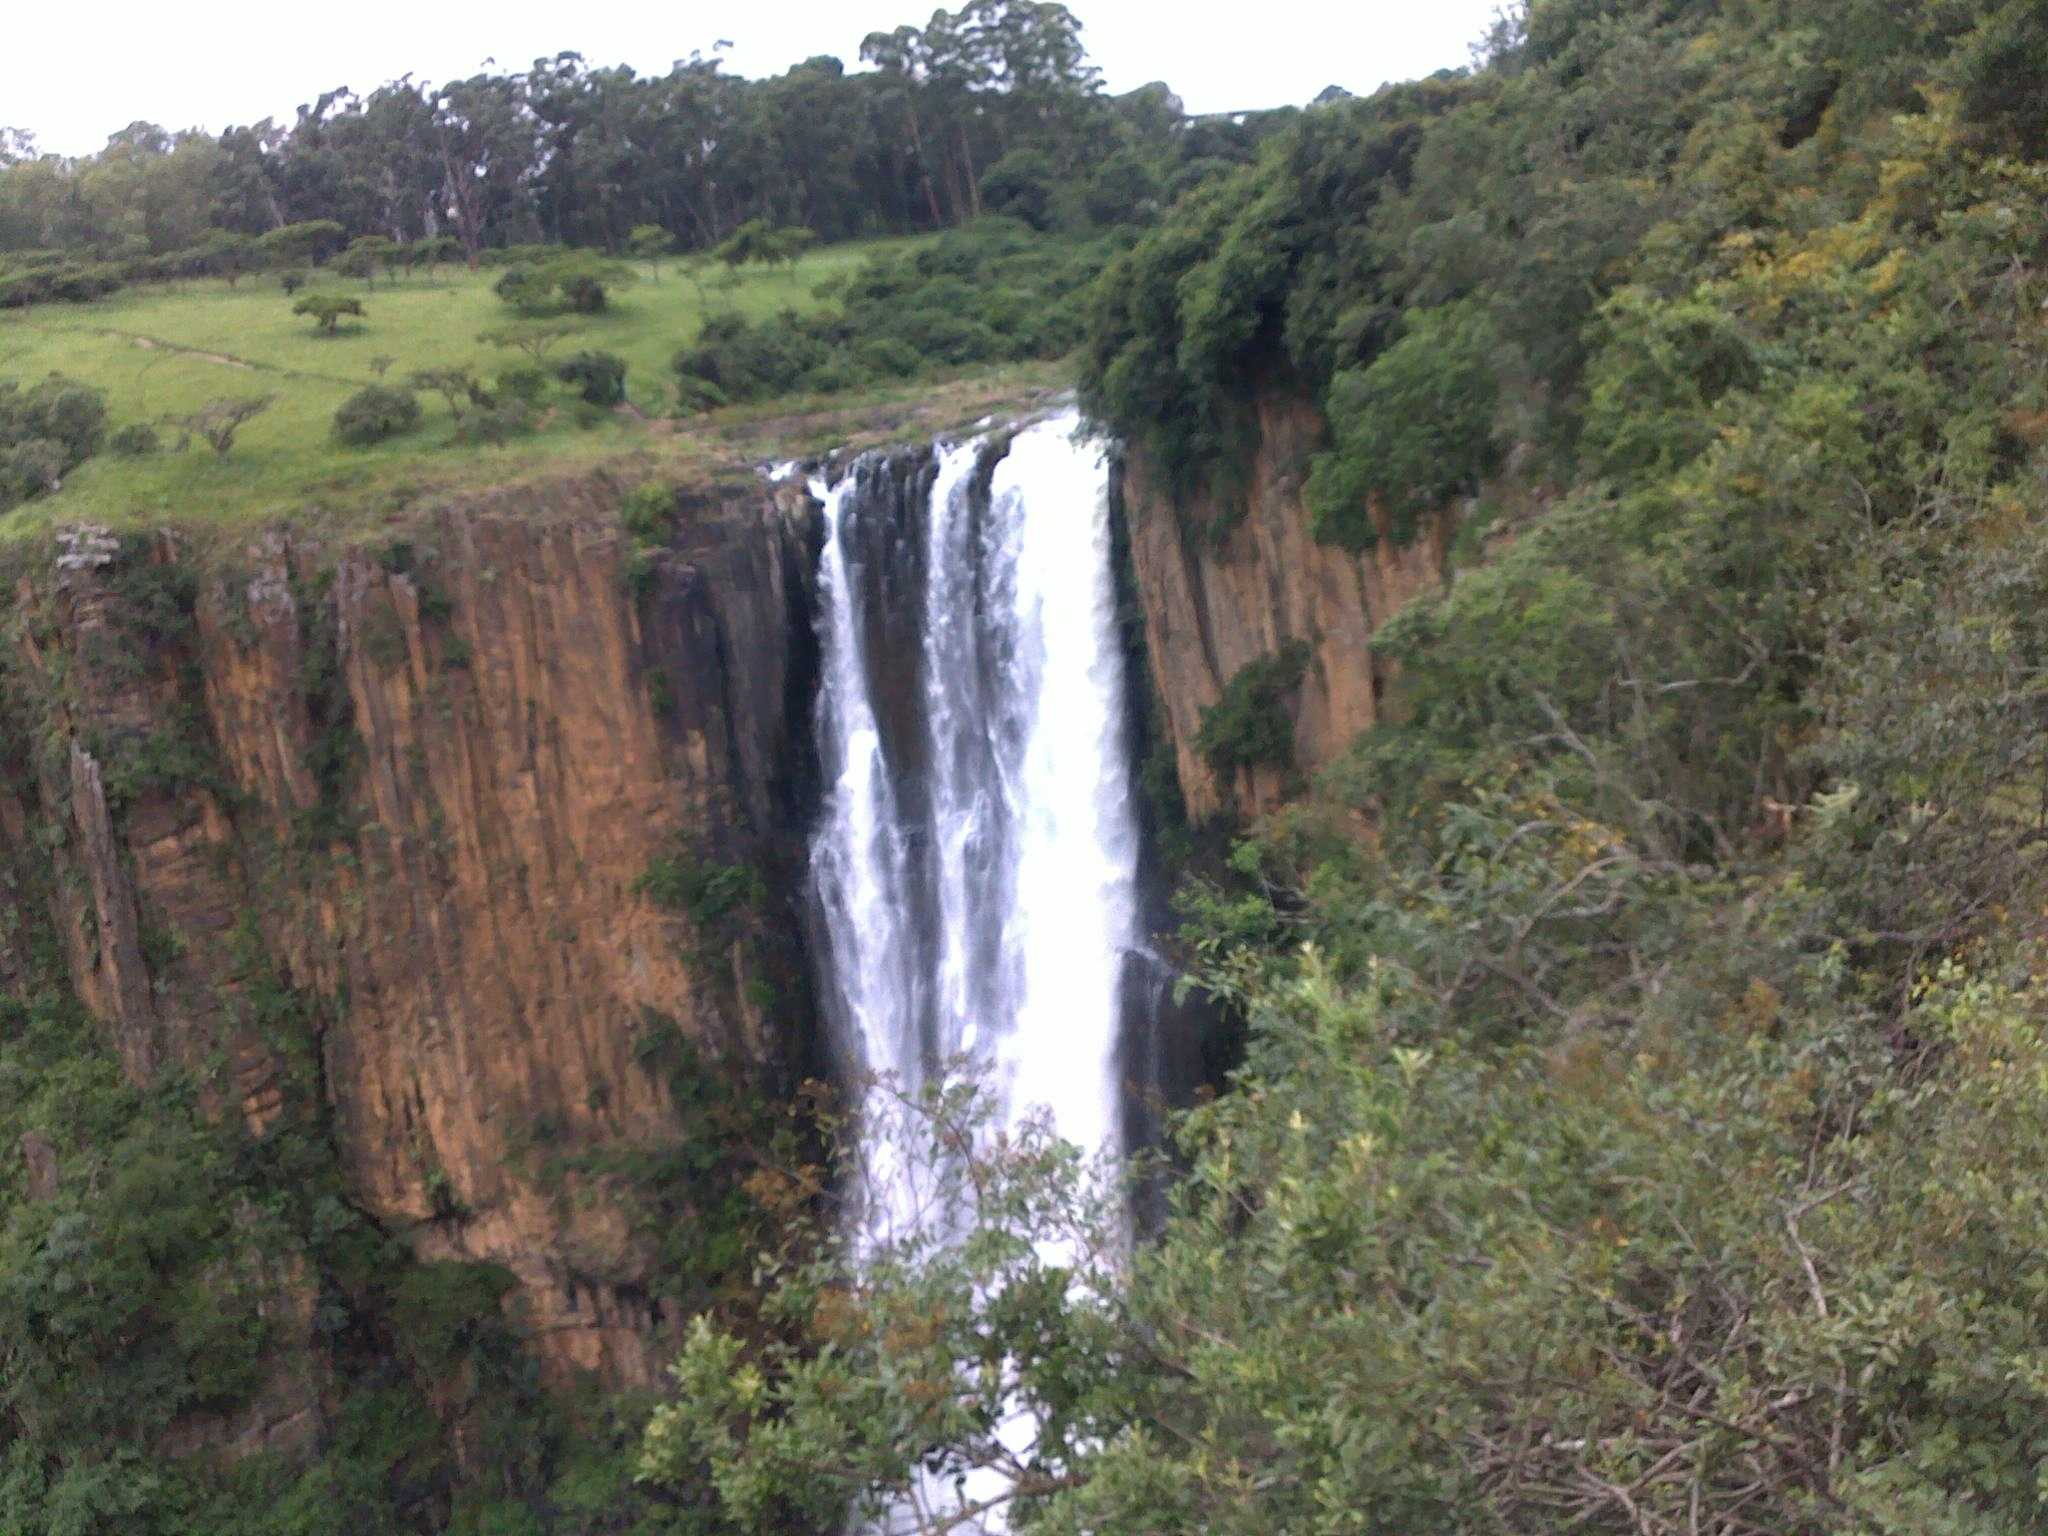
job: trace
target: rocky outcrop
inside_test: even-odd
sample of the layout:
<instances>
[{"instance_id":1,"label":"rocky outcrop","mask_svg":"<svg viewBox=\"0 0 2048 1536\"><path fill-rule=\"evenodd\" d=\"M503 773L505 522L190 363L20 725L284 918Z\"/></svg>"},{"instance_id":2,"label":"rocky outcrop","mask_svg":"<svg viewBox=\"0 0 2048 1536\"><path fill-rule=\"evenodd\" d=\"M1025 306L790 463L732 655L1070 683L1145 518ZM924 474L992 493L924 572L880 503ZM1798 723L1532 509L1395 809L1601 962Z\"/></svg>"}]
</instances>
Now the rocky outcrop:
<instances>
[{"instance_id":1,"label":"rocky outcrop","mask_svg":"<svg viewBox=\"0 0 2048 1536\"><path fill-rule=\"evenodd\" d=\"M680 1032L724 1081L778 1085L807 1064L811 1048L803 967L786 945L717 942L643 893L643 875L662 854L756 869L771 894L760 928L792 931L807 803L814 507L750 479L678 494L666 532L637 538L619 525L620 484L596 476L443 505L355 548L276 530L245 548L196 552L167 535L119 542L75 535L10 593L22 619L12 670L15 783L0 789L0 933L33 901L49 907L73 983L137 1083L177 1066L260 1139L307 1082L323 1106L352 1202L422 1258L490 1261L517 1277L507 1309L554 1380L591 1376L611 1388L652 1382L675 1323L651 1302L648 1246L589 1166L686 1135L682 1112L639 1048L651 1026ZM260 1442L295 1411L272 1401ZM36 891L8 871L44 869ZM280 1282L280 1316L299 1305Z\"/></svg>"},{"instance_id":2,"label":"rocky outcrop","mask_svg":"<svg viewBox=\"0 0 2048 1536\"><path fill-rule=\"evenodd\" d=\"M1227 811L1251 816L1271 809L1285 797L1293 778L1329 763L1381 717L1390 677L1389 663L1372 652L1371 636L1406 603L1442 582L1451 527L1449 516L1428 520L1416 540L1402 547L1387 536L1359 556L1314 540L1301 491L1308 460L1320 443L1324 426L1314 408L1297 393L1273 389L1256 402L1257 448L1245 470L1242 504L1227 514L1212 496L1177 497L1143 453L1132 453L1122 481L1133 573L1160 712L1189 812L1199 820ZM1306 647L1308 662L1292 705L1293 765L1218 772L1196 746L1203 716L1243 667L1281 653L1294 641Z\"/></svg>"}]
</instances>

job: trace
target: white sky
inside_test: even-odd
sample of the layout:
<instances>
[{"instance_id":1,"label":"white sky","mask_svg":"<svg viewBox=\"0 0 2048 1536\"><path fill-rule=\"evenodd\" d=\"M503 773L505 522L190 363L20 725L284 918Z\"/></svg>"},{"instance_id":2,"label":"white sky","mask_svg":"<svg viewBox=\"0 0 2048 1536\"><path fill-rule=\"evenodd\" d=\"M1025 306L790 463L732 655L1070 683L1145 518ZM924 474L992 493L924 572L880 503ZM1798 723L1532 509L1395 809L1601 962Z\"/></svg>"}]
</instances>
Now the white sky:
<instances>
[{"instance_id":1,"label":"white sky","mask_svg":"<svg viewBox=\"0 0 2048 1536\"><path fill-rule=\"evenodd\" d=\"M728 70L750 76L776 73L808 56L831 52L854 62L862 36L906 22L922 26L935 0L711 0L563 5L560 0L360 0L314 7L263 0L201 0L196 6L117 0L76 8L46 0L0 0L9 15L0 35L0 124L33 130L43 150L77 154L99 149L109 134L137 118L176 128L293 119L296 107L341 84L363 93L399 73L435 80L472 75L491 57L507 69L570 48L599 66L625 62L644 73L664 72L671 60L729 38ZM1085 44L1114 92L1163 78L1196 113L1303 103L1332 82L1358 93L1468 62L1467 46L1482 33L1500 0L1104 0L1066 0L1083 24Z\"/></svg>"}]
</instances>

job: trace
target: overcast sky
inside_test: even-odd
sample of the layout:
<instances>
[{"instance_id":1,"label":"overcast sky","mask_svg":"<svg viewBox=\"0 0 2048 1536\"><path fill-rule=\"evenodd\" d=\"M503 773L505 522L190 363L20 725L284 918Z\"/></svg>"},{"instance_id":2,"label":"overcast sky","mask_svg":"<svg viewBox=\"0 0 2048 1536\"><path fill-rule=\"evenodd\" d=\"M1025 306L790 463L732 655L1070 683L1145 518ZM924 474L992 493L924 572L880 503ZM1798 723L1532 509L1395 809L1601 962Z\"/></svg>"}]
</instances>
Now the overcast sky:
<instances>
[{"instance_id":1,"label":"overcast sky","mask_svg":"<svg viewBox=\"0 0 2048 1536\"><path fill-rule=\"evenodd\" d=\"M10 14L0 37L0 125L30 129L44 150L84 154L132 120L212 129L271 117L289 123L297 106L340 84L365 93L399 73L434 80L472 75L490 58L510 68L569 48L596 64L628 63L643 72L663 73L672 60L729 39L728 69L749 76L776 73L806 57L829 52L853 61L866 32L926 20L934 0L700 0L681 3L563 5L560 0L359 0L328 7L279 6L272 0L202 0L197 6L119 0L75 8L45 0L0 0ZM1356 92L1468 62L1467 47L1483 31L1499 0L1067 0L1084 25L1084 40L1113 91L1165 79L1197 113L1300 103L1334 82Z\"/></svg>"}]
</instances>

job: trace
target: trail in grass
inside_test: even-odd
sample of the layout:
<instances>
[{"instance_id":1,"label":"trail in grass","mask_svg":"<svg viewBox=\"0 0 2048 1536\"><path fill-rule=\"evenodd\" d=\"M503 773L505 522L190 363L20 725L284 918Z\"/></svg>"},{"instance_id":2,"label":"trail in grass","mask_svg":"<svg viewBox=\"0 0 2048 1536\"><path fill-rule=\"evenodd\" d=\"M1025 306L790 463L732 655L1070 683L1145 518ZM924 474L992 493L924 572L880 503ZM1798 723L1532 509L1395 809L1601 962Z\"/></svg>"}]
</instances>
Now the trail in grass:
<instances>
[{"instance_id":1,"label":"trail in grass","mask_svg":"<svg viewBox=\"0 0 2048 1536\"><path fill-rule=\"evenodd\" d=\"M13 323L22 329L53 337L84 334L125 341L145 350L165 352L198 359L218 365L273 374L290 379L328 383L350 388L358 388L370 381L362 377L352 377L301 369L195 346L144 333L112 327L84 325L54 326L18 318Z\"/></svg>"}]
</instances>

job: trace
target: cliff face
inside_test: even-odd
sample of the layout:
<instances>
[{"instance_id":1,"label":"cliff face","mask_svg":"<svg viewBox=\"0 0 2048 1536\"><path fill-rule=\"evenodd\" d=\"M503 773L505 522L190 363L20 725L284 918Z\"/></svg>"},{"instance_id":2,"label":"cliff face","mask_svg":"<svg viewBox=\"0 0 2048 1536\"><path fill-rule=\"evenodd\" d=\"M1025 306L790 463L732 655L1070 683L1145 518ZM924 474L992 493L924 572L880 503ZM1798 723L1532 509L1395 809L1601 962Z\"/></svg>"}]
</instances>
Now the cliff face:
<instances>
[{"instance_id":1,"label":"cliff face","mask_svg":"<svg viewBox=\"0 0 2048 1536\"><path fill-rule=\"evenodd\" d=\"M1445 570L1451 526L1449 516L1428 520L1414 543L1399 547L1388 536L1359 556L1314 540L1301 492L1309 458L1319 445L1323 426L1314 408L1296 394L1270 390L1257 401L1257 446L1249 462L1243 510L1219 539L1201 531L1227 522L1210 497L1176 498L1155 466L1138 452L1126 464L1124 495L1133 569L1155 687L1189 813L1200 820L1225 810L1250 816L1272 809L1286 794L1288 771L1262 766L1220 774L1195 745L1203 717L1239 670L1300 641L1309 658L1292 710L1294 770L1308 773L1331 761L1380 717L1391 665L1371 652L1370 637L1409 600L1439 584Z\"/></svg>"},{"instance_id":2,"label":"cliff face","mask_svg":"<svg viewBox=\"0 0 2048 1536\"><path fill-rule=\"evenodd\" d=\"M503 1314L554 1384L650 1385L671 1352L682 1309L657 1300L693 1243L692 1177L670 1178L655 1226L623 1168L683 1165L711 1137L719 1165L745 1167L715 1111L735 1096L773 1103L820 1054L801 942L806 829L816 789L810 751L818 510L802 492L746 479L675 496L665 515L621 526L622 485L599 475L453 502L357 545L277 529L235 549L74 531L9 580L11 654L0 654L0 992L29 978L32 935L53 934L58 964L134 1084L189 1078L211 1119L241 1123L255 1146L315 1119L349 1205L421 1260L494 1264L511 1278ZM1295 769L1321 767L1378 717L1389 676L1368 642L1399 606L1441 579L1448 527L1354 557L1312 540L1299 485L1321 423L1297 398L1264 401L1244 517L1212 541L1213 505L1175 502L1141 456L1123 477L1132 571L1166 735L1193 813L1269 810L1289 788L1278 768L1217 775L1196 745L1203 715L1241 669L1300 641L1309 661L1290 702ZM249 1253L239 1284L265 1296L272 1377L228 1418L178 1425L182 1445L306 1446L318 1437L327 1367L317 1324L320 1279L292 1259ZM30 1192L63 1187L62 1161L43 1143L12 1148ZM752 895L700 904L707 872Z\"/></svg>"},{"instance_id":3,"label":"cliff face","mask_svg":"<svg viewBox=\"0 0 2048 1536\"><path fill-rule=\"evenodd\" d=\"M196 1076L214 1111L265 1135L299 1081L323 1104L351 1201L423 1259L488 1260L517 1278L506 1310L555 1380L588 1372L613 1388L652 1381L673 1324L648 1297L652 1251L592 1164L671 1143L693 1130L662 1076L645 1066L650 1030L680 1034L721 1082L773 1087L800 1070L812 1049L801 957L773 937L794 927L808 786L813 510L802 495L744 483L678 499L666 534L636 541L618 526L618 486L593 478L444 507L380 548L332 549L284 532L203 562L167 537L124 542L78 533L10 595L25 617L12 667L15 782L0 789L1 939L26 932L33 902L54 922L71 980L139 1084L176 1065ZM754 871L769 894L743 933L703 930L642 892L649 865L662 856Z\"/></svg>"}]
</instances>

